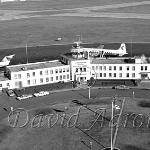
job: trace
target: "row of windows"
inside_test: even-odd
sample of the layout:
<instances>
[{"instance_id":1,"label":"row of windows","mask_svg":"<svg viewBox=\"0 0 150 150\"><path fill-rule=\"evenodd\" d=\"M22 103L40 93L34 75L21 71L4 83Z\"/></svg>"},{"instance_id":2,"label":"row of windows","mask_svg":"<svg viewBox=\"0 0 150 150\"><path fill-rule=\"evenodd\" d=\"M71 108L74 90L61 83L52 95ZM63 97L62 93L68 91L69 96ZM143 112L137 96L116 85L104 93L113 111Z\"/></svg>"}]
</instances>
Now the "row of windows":
<instances>
[{"instance_id":1,"label":"row of windows","mask_svg":"<svg viewBox=\"0 0 150 150\"><path fill-rule=\"evenodd\" d=\"M69 74L65 75L56 76L55 79L56 81L61 80L69 79ZM40 78L40 83L44 83L44 79L47 83L50 82L54 81L54 77L49 77L51 78L47 77L45 78ZM32 82L34 84L38 83L37 82L37 79L33 79ZM27 80L27 84L30 85L31 84L31 80Z\"/></svg>"},{"instance_id":2,"label":"row of windows","mask_svg":"<svg viewBox=\"0 0 150 150\"><path fill-rule=\"evenodd\" d=\"M58 68L60 69L50 70L40 71L40 75L44 75L44 74L46 75L53 74L55 70L56 75L58 73L69 72L69 68ZM106 66L92 66L92 70L106 70ZM86 72L86 68L76 68L76 72ZM35 72L31 72L33 73L27 73L27 78L31 77L32 76L34 77L35 76ZM21 74L15 74L14 77L14 79L21 79ZM109 66L109 68L107 69L112 70L117 70L117 66ZM145 71L149 68L147 66L141 66L141 70L143 71L144 69ZM119 71L122 71L123 69L123 67L121 66L119 66ZM126 70L128 71L130 70L130 66L126 66ZM132 70L134 71L135 70L135 66L132 66Z\"/></svg>"},{"instance_id":3,"label":"row of windows","mask_svg":"<svg viewBox=\"0 0 150 150\"><path fill-rule=\"evenodd\" d=\"M106 66L92 66L92 70L106 70ZM108 70L117 70L117 66L108 66ZM122 71L123 69L123 67L122 66L118 66L118 70ZM130 70L130 66L126 66L126 70ZM135 70L135 66L132 66L132 70L134 71ZM146 67L146 66L145 65L145 67Z\"/></svg>"},{"instance_id":4,"label":"row of windows","mask_svg":"<svg viewBox=\"0 0 150 150\"><path fill-rule=\"evenodd\" d=\"M146 71L147 70L147 66L141 66L141 70L143 71L144 69Z\"/></svg>"},{"instance_id":5,"label":"row of windows","mask_svg":"<svg viewBox=\"0 0 150 150\"><path fill-rule=\"evenodd\" d=\"M98 76L96 77L106 77L106 73L100 73L96 75ZM126 73L126 76L127 78L131 76L132 75L133 79L135 77L135 73L129 74L130 73ZM108 73L109 77L117 77L117 74L115 73L109 73L109 75ZM123 77L123 74L121 73L119 73L119 77Z\"/></svg>"},{"instance_id":6,"label":"row of windows","mask_svg":"<svg viewBox=\"0 0 150 150\"><path fill-rule=\"evenodd\" d=\"M69 68L58 68L60 69L55 69L55 73L56 73L69 72Z\"/></svg>"},{"instance_id":7,"label":"row of windows","mask_svg":"<svg viewBox=\"0 0 150 150\"><path fill-rule=\"evenodd\" d=\"M9 87L11 85L8 83L6 83L6 86ZM1 87L4 85L0 84L0 88Z\"/></svg>"},{"instance_id":8,"label":"row of windows","mask_svg":"<svg viewBox=\"0 0 150 150\"><path fill-rule=\"evenodd\" d=\"M14 79L21 79L21 74L14 74Z\"/></svg>"},{"instance_id":9,"label":"row of windows","mask_svg":"<svg viewBox=\"0 0 150 150\"><path fill-rule=\"evenodd\" d=\"M86 72L86 68L76 68L76 72Z\"/></svg>"},{"instance_id":10,"label":"row of windows","mask_svg":"<svg viewBox=\"0 0 150 150\"><path fill-rule=\"evenodd\" d=\"M49 70L41 71L38 73L41 75L45 75L54 74L54 72L57 73L69 72L69 67L67 68L61 68L53 70ZM35 77L36 73L37 72L33 72L31 73L27 73L27 78L32 77L30 76ZM21 79L21 74L14 74L14 79Z\"/></svg>"},{"instance_id":11,"label":"row of windows","mask_svg":"<svg viewBox=\"0 0 150 150\"><path fill-rule=\"evenodd\" d=\"M56 80L62 80L69 79L69 74L65 75L56 76Z\"/></svg>"}]
</instances>

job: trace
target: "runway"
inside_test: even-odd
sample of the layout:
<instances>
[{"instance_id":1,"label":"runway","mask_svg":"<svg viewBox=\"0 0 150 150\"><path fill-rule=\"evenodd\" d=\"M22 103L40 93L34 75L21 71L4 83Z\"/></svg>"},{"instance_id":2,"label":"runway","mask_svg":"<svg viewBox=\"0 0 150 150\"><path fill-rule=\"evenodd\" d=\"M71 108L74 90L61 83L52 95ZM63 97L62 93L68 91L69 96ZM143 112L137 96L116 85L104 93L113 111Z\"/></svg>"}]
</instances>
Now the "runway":
<instances>
[{"instance_id":1,"label":"runway","mask_svg":"<svg viewBox=\"0 0 150 150\"><path fill-rule=\"evenodd\" d=\"M58 9L53 9L38 11L30 11L12 10L0 10L0 21L24 19L34 18L45 17L95 17L102 18L100 17L118 18L126 18L145 19L150 19L150 12L146 14L147 13L137 13L139 12L131 13L123 13L117 12L119 13L107 12L102 12L105 11L111 11L111 9L125 8L129 7L140 6L146 6L150 5L150 1L143 1L139 2L121 3L116 4L112 4L100 6L83 7L79 8L63 9L56 10Z\"/></svg>"}]
</instances>

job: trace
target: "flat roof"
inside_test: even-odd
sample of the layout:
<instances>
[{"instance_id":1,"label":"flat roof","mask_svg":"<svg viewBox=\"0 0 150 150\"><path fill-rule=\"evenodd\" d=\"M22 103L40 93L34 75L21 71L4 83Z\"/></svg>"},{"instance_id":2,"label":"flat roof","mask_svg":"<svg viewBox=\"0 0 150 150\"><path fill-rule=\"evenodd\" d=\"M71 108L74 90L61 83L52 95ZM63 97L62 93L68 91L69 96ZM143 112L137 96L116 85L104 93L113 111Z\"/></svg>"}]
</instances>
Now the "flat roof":
<instances>
[{"instance_id":1,"label":"flat roof","mask_svg":"<svg viewBox=\"0 0 150 150\"><path fill-rule=\"evenodd\" d=\"M58 60L53 60L55 61L51 61L39 62L34 63L22 64L18 65L8 66L6 67L12 72L17 72L21 71L34 70L46 68L49 68L62 66L66 66L67 65L63 64Z\"/></svg>"},{"instance_id":2,"label":"flat roof","mask_svg":"<svg viewBox=\"0 0 150 150\"><path fill-rule=\"evenodd\" d=\"M126 64L128 63L123 60L125 59L93 59L91 63L94 64Z\"/></svg>"},{"instance_id":3,"label":"flat roof","mask_svg":"<svg viewBox=\"0 0 150 150\"><path fill-rule=\"evenodd\" d=\"M69 60L87 60L87 59L83 57L79 58L77 58L73 57L71 53L65 53L67 54L63 54L60 56L67 58Z\"/></svg>"}]
</instances>

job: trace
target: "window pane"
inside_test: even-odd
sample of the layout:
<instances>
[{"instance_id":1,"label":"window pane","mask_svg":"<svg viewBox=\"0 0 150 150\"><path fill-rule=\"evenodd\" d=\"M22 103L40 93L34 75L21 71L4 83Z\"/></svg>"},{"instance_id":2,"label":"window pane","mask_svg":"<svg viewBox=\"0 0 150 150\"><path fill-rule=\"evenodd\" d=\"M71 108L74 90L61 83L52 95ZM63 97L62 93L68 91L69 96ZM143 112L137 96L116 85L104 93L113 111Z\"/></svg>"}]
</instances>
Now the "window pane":
<instances>
[{"instance_id":1,"label":"window pane","mask_svg":"<svg viewBox=\"0 0 150 150\"><path fill-rule=\"evenodd\" d=\"M31 73L34 75L32 76L35 76L35 72Z\"/></svg>"},{"instance_id":2,"label":"window pane","mask_svg":"<svg viewBox=\"0 0 150 150\"><path fill-rule=\"evenodd\" d=\"M67 68L67 72L69 72L69 68Z\"/></svg>"},{"instance_id":3,"label":"window pane","mask_svg":"<svg viewBox=\"0 0 150 150\"><path fill-rule=\"evenodd\" d=\"M58 80L58 76L56 76L56 80Z\"/></svg>"},{"instance_id":4,"label":"window pane","mask_svg":"<svg viewBox=\"0 0 150 150\"><path fill-rule=\"evenodd\" d=\"M104 70L106 70L106 66L104 66Z\"/></svg>"},{"instance_id":5,"label":"window pane","mask_svg":"<svg viewBox=\"0 0 150 150\"><path fill-rule=\"evenodd\" d=\"M45 70L45 75L48 75L48 70Z\"/></svg>"},{"instance_id":6,"label":"window pane","mask_svg":"<svg viewBox=\"0 0 150 150\"><path fill-rule=\"evenodd\" d=\"M135 66L133 66L132 68L133 72L135 70Z\"/></svg>"},{"instance_id":7,"label":"window pane","mask_svg":"<svg viewBox=\"0 0 150 150\"><path fill-rule=\"evenodd\" d=\"M141 70L143 70L143 66L141 66Z\"/></svg>"},{"instance_id":8,"label":"window pane","mask_svg":"<svg viewBox=\"0 0 150 150\"><path fill-rule=\"evenodd\" d=\"M40 75L44 74L42 73L44 72L40 71Z\"/></svg>"},{"instance_id":9,"label":"window pane","mask_svg":"<svg viewBox=\"0 0 150 150\"><path fill-rule=\"evenodd\" d=\"M62 75L60 75L60 80L62 80Z\"/></svg>"},{"instance_id":10,"label":"window pane","mask_svg":"<svg viewBox=\"0 0 150 150\"><path fill-rule=\"evenodd\" d=\"M27 72L27 78L31 77L30 76L29 72L28 74Z\"/></svg>"},{"instance_id":11,"label":"window pane","mask_svg":"<svg viewBox=\"0 0 150 150\"><path fill-rule=\"evenodd\" d=\"M40 78L40 83L43 83L43 78Z\"/></svg>"},{"instance_id":12,"label":"window pane","mask_svg":"<svg viewBox=\"0 0 150 150\"><path fill-rule=\"evenodd\" d=\"M59 73L62 73L62 68L60 68L59 71Z\"/></svg>"},{"instance_id":13,"label":"window pane","mask_svg":"<svg viewBox=\"0 0 150 150\"><path fill-rule=\"evenodd\" d=\"M49 82L49 78L47 76L46 81L47 82Z\"/></svg>"},{"instance_id":14,"label":"window pane","mask_svg":"<svg viewBox=\"0 0 150 150\"><path fill-rule=\"evenodd\" d=\"M109 70L112 70L112 68L113 67L109 66Z\"/></svg>"},{"instance_id":15,"label":"window pane","mask_svg":"<svg viewBox=\"0 0 150 150\"><path fill-rule=\"evenodd\" d=\"M18 79L21 79L21 74L18 74Z\"/></svg>"},{"instance_id":16,"label":"window pane","mask_svg":"<svg viewBox=\"0 0 150 150\"><path fill-rule=\"evenodd\" d=\"M119 73L119 77L122 77L122 73Z\"/></svg>"},{"instance_id":17,"label":"window pane","mask_svg":"<svg viewBox=\"0 0 150 150\"><path fill-rule=\"evenodd\" d=\"M109 77L112 77L112 75L113 74L109 73Z\"/></svg>"},{"instance_id":18,"label":"window pane","mask_svg":"<svg viewBox=\"0 0 150 150\"><path fill-rule=\"evenodd\" d=\"M132 73L132 77L135 77L135 73Z\"/></svg>"},{"instance_id":19,"label":"window pane","mask_svg":"<svg viewBox=\"0 0 150 150\"><path fill-rule=\"evenodd\" d=\"M67 79L69 79L69 74L67 74Z\"/></svg>"},{"instance_id":20,"label":"window pane","mask_svg":"<svg viewBox=\"0 0 150 150\"><path fill-rule=\"evenodd\" d=\"M55 73L58 73L58 69L57 70L56 68Z\"/></svg>"},{"instance_id":21,"label":"window pane","mask_svg":"<svg viewBox=\"0 0 150 150\"><path fill-rule=\"evenodd\" d=\"M30 85L30 80L27 80L27 84Z\"/></svg>"},{"instance_id":22,"label":"window pane","mask_svg":"<svg viewBox=\"0 0 150 150\"><path fill-rule=\"evenodd\" d=\"M33 79L33 84L36 84L36 79Z\"/></svg>"}]
</instances>

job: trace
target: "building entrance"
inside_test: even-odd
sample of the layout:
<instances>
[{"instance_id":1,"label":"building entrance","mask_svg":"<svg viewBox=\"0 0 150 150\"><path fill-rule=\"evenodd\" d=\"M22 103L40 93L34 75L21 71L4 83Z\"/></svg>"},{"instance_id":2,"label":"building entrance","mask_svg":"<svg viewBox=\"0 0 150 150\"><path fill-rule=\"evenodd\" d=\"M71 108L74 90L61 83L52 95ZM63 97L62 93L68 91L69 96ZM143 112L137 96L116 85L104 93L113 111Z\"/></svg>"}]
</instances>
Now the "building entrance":
<instances>
[{"instance_id":1,"label":"building entrance","mask_svg":"<svg viewBox=\"0 0 150 150\"><path fill-rule=\"evenodd\" d=\"M86 77L77 77L77 82L82 83L86 83L87 82Z\"/></svg>"}]
</instances>

